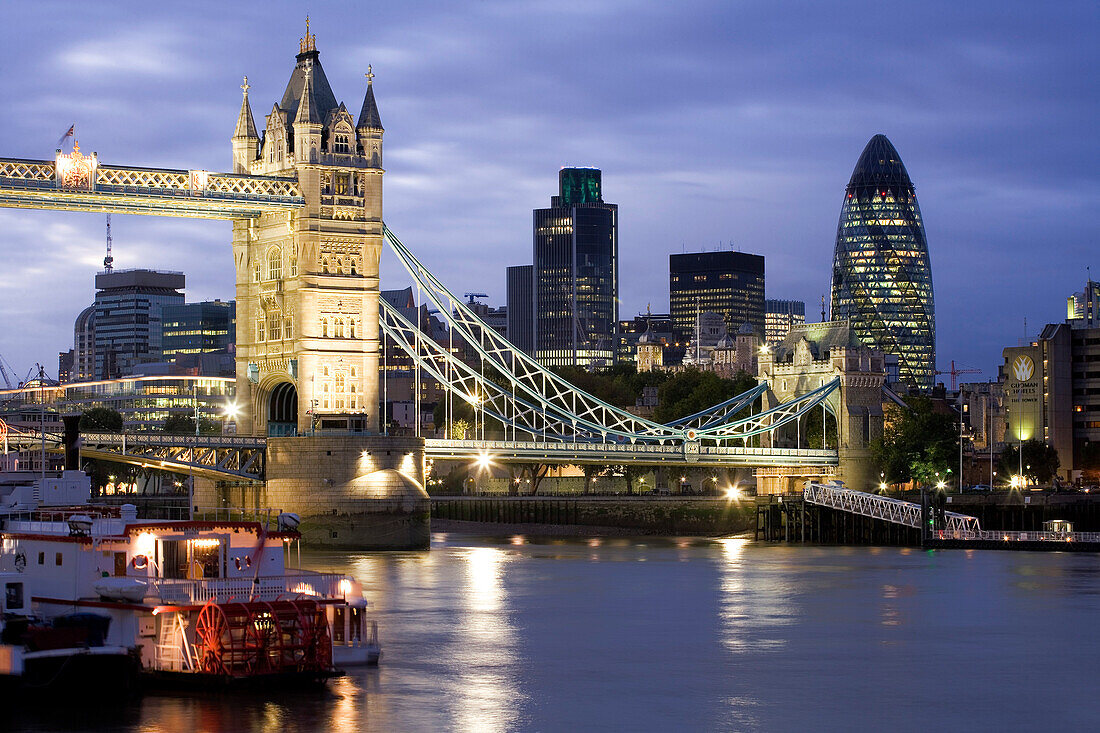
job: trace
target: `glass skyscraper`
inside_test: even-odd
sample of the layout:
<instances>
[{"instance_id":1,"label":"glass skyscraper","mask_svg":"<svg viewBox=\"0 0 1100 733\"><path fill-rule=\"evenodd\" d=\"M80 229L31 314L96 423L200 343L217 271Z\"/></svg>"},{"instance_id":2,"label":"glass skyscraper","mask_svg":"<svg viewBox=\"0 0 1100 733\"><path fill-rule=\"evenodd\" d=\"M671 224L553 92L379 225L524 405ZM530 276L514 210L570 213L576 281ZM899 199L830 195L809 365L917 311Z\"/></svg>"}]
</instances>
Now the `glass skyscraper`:
<instances>
[{"instance_id":1,"label":"glass skyscraper","mask_svg":"<svg viewBox=\"0 0 1100 733\"><path fill-rule=\"evenodd\" d=\"M734 334L747 321L761 334L765 330L765 258L760 255L730 251L671 254L669 260L670 282L670 315L677 338L685 342L695 337L697 314L708 312L722 314L727 333Z\"/></svg>"},{"instance_id":2,"label":"glass skyscraper","mask_svg":"<svg viewBox=\"0 0 1100 733\"><path fill-rule=\"evenodd\" d=\"M95 377L99 379L109 379L131 374L136 365L162 360L162 309L166 306L183 304L184 273L135 269L106 271L97 274L95 278L94 325Z\"/></svg>"},{"instance_id":3,"label":"glass skyscraper","mask_svg":"<svg viewBox=\"0 0 1100 733\"><path fill-rule=\"evenodd\" d=\"M900 381L923 390L932 389L935 369L935 322L933 288L928 250L923 222L911 180L893 144L883 135L875 135L863 150L847 187L837 231L831 293L833 320L848 320L860 342L897 356Z\"/></svg>"},{"instance_id":4,"label":"glass skyscraper","mask_svg":"<svg viewBox=\"0 0 1100 733\"><path fill-rule=\"evenodd\" d=\"M618 316L618 278L617 205L602 201L601 170L590 168L562 168L559 174L559 195L551 197L551 208L534 210L533 277L535 304L534 345L537 361L546 366L575 366L608 365L614 362Z\"/></svg>"}]
</instances>

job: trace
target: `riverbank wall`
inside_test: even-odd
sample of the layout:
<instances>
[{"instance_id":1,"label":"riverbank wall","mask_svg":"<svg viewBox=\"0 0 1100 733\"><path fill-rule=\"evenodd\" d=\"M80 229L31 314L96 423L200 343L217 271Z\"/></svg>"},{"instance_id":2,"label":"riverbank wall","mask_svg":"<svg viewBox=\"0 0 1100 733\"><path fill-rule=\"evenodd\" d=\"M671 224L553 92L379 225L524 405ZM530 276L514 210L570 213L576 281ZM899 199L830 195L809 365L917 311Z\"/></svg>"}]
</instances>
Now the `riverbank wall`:
<instances>
[{"instance_id":1,"label":"riverbank wall","mask_svg":"<svg viewBox=\"0 0 1100 733\"><path fill-rule=\"evenodd\" d=\"M587 497L583 498L526 496L514 497L474 497L440 496L431 498L432 519L491 525L523 525L536 534L539 525L559 527L590 527L594 533L607 529L641 535L723 536L753 530L755 510L752 502L733 502L717 497Z\"/></svg>"}]
</instances>

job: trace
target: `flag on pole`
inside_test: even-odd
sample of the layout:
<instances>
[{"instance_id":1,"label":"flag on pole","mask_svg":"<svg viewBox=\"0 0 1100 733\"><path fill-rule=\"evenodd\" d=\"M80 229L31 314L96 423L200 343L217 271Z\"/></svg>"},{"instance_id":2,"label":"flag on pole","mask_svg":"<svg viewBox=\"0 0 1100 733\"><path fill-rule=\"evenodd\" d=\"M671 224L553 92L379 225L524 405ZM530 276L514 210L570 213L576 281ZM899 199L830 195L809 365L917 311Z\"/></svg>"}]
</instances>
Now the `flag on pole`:
<instances>
[{"instance_id":1,"label":"flag on pole","mask_svg":"<svg viewBox=\"0 0 1100 733\"><path fill-rule=\"evenodd\" d=\"M75 131L75 123L60 137L57 144L57 148L63 149L65 141L70 137L74 137Z\"/></svg>"}]
</instances>

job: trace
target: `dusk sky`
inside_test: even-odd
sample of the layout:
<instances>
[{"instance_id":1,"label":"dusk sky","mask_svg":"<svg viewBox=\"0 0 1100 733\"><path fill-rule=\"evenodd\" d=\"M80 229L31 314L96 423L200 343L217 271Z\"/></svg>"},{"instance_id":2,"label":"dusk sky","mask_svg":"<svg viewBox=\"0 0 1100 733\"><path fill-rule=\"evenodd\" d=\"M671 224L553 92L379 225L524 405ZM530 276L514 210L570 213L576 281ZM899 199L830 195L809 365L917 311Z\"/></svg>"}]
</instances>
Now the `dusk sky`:
<instances>
[{"instance_id":1,"label":"dusk sky","mask_svg":"<svg viewBox=\"0 0 1100 733\"><path fill-rule=\"evenodd\" d=\"M370 62L385 135L384 213L387 223L452 290L489 292L492 306L505 303L505 266L531 262L532 209L548 205L563 164L601 167L605 200L620 205L620 317L668 309L668 254L732 247L766 256L766 296L804 300L813 321L829 288L835 232L845 186L863 146L877 132L891 138L916 185L927 234L935 288L939 369L955 363L984 370L969 380L995 378L1001 349L1065 317L1065 297L1084 286L1089 265L1100 267L1100 144L1095 129L1100 113L1100 4L1094 1L1056 3L635 2L561 0L556 2L244 3L5 3L0 15L8 38L0 84L7 112L0 120L0 156L51 160L59 137L73 123L82 150L97 152L102 163L187 169L231 170L231 137L246 73L257 125L284 92L309 12L322 64L337 97L357 116ZM104 215L0 209L5 262L0 271L0 352L22 379L37 360L56 376L58 352L72 347L74 318L94 297L93 277L104 259ZM228 222L113 215L115 268L145 267L186 272L188 301L235 297ZM383 288L403 287L408 281L391 256L384 259Z\"/></svg>"}]
</instances>

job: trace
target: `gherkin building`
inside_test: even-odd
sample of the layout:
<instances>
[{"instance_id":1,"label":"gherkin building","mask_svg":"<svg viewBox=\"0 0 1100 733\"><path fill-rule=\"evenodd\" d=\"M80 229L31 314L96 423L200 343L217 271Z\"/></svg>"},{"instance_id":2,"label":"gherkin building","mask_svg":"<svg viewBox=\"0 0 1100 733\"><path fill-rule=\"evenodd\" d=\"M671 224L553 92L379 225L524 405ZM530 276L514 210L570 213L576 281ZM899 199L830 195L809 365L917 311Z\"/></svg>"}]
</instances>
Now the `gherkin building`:
<instances>
[{"instance_id":1,"label":"gherkin building","mask_svg":"<svg viewBox=\"0 0 1100 733\"><path fill-rule=\"evenodd\" d=\"M933 289L928 248L914 186L893 144L882 134L873 136L860 156L847 187L837 231L831 293L833 319L848 320L860 342L897 356L900 381L922 390L932 389L935 365L935 323Z\"/></svg>"}]
</instances>

